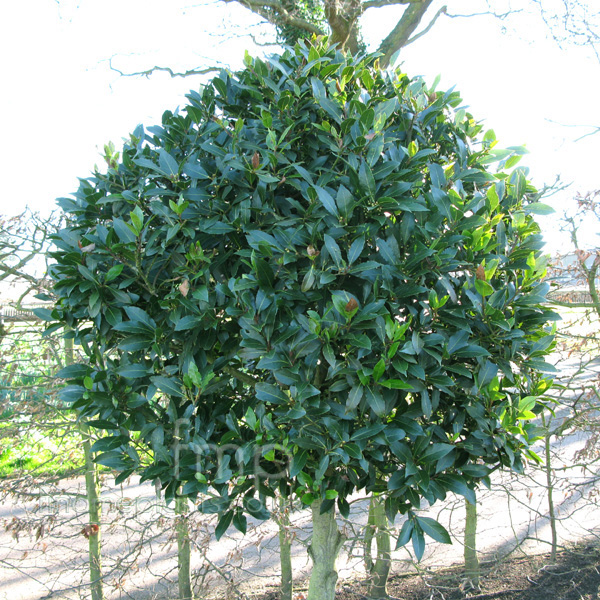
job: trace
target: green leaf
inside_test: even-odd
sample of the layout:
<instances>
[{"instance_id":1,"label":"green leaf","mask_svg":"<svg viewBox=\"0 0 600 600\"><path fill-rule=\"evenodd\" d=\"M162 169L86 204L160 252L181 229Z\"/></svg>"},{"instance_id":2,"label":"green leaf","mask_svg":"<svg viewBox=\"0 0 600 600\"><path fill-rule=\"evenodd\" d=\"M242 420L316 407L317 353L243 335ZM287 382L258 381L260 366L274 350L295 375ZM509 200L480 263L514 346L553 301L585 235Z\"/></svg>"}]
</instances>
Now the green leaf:
<instances>
[{"instance_id":1,"label":"green leaf","mask_svg":"<svg viewBox=\"0 0 600 600\"><path fill-rule=\"evenodd\" d=\"M201 318L193 315L185 316L178 320L174 330L177 331L182 331L192 329L198 326L202 322Z\"/></svg>"},{"instance_id":2,"label":"green leaf","mask_svg":"<svg viewBox=\"0 0 600 600\"><path fill-rule=\"evenodd\" d=\"M115 279L122 273L124 266L123 264L119 264L111 267L107 273L105 277L105 282L109 282L114 280Z\"/></svg>"},{"instance_id":3,"label":"green leaf","mask_svg":"<svg viewBox=\"0 0 600 600\"><path fill-rule=\"evenodd\" d=\"M384 359L382 357L376 364L374 368L373 369L373 378L376 383L382 376L385 372L386 368L386 364Z\"/></svg>"},{"instance_id":4,"label":"green leaf","mask_svg":"<svg viewBox=\"0 0 600 600\"><path fill-rule=\"evenodd\" d=\"M182 388L182 384L180 380L176 378L171 377L159 376L155 376L150 379L158 389L169 396L183 397Z\"/></svg>"},{"instance_id":5,"label":"green leaf","mask_svg":"<svg viewBox=\"0 0 600 600\"><path fill-rule=\"evenodd\" d=\"M126 244L135 242L136 236L132 230L127 225L122 219L118 218L113 218L113 226L115 231L121 242Z\"/></svg>"},{"instance_id":6,"label":"green leaf","mask_svg":"<svg viewBox=\"0 0 600 600\"><path fill-rule=\"evenodd\" d=\"M539 202L532 202L534 203L527 204L524 208L525 212L532 214L541 215L548 215L552 214L556 212L552 207L546 204Z\"/></svg>"},{"instance_id":7,"label":"green leaf","mask_svg":"<svg viewBox=\"0 0 600 600\"><path fill-rule=\"evenodd\" d=\"M257 275L257 278L261 286L269 290L273 289L275 281L275 275L273 270L269 263L262 259L263 258L254 257L253 261L253 265Z\"/></svg>"},{"instance_id":8,"label":"green leaf","mask_svg":"<svg viewBox=\"0 0 600 600\"><path fill-rule=\"evenodd\" d=\"M350 247L348 251L348 262L351 266L360 256L364 247L365 243L365 238L361 237L355 240Z\"/></svg>"},{"instance_id":9,"label":"green leaf","mask_svg":"<svg viewBox=\"0 0 600 600\"><path fill-rule=\"evenodd\" d=\"M221 540L220 539L229 527L233 519L234 514L234 510L229 510L220 517L217 525L215 529L215 536L217 540Z\"/></svg>"},{"instance_id":10,"label":"green leaf","mask_svg":"<svg viewBox=\"0 0 600 600\"><path fill-rule=\"evenodd\" d=\"M425 542L422 530L417 526L413 528L412 537L412 542L413 548L417 561L420 561L424 553L425 546Z\"/></svg>"},{"instance_id":11,"label":"green leaf","mask_svg":"<svg viewBox=\"0 0 600 600\"><path fill-rule=\"evenodd\" d=\"M362 458L362 453L358 445L351 442L344 444L343 448L350 457L359 460Z\"/></svg>"},{"instance_id":12,"label":"green leaf","mask_svg":"<svg viewBox=\"0 0 600 600\"><path fill-rule=\"evenodd\" d=\"M413 390L414 388L413 386L399 379L388 379L383 381L379 381L379 384L389 389Z\"/></svg>"},{"instance_id":13,"label":"green leaf","mask_svg":"<svg viewBox=\"0 0 600 600\"><path fill-rule=\"evenodd\" d=\"M336 197L336 203L339 210L339 214L345 219L347 220L351 218L352 213L355 203L354 197L350 191L344 186L340 184Z\"/></svg>"},{"instance_id":14,"label":"green leaf","mask_svg":"<svg viewBox=\"0 0 600 600\"><path fill-rule=\"evenodd\" d=\"M373 437L382 431L386 426L382 423L375 423L375 424L361 428L354 433L351 438L352 440L357 441Z\"/></svg>"},{"instance_id":15,"label":"green leaf","mask_svg":"<svg viewBox=\"0 0 600 600\"><path fill-rule=\"evenodd\" d=\"M59 370L56 374L56 378L68 379L72 379L81 378L86 376L91 372L91 367L86 364L82 364L78 363L69 365Z\"/></svg>"},{"instance_id":16,"label":"green leaf","mask_svg":"<svg viewBox=\"0 0 600 600\"><path fill-rule=\"evenodd\" d=\"M340 269L343 267L342 254L338 244L331 236L325 234L324 237L325 246L330 256L334 262L337 268Z\"/></svg>"},{"instance_id":17,"label":"green leaf","mask_svg":"<svg viewBox=\"0 0 600 600\"><path fill-rule=\"evenodd\" d=\"M150 371L148 368L143 365L139 364L130 364L128 365L123 365L117 368L116 371L120 376L133 379L146 377Z\"/></svg>"},{"instance_id":18,"label":"green leaf","mask_svg":"<svg viewBox=\"0 0 600 600\"><path fill-rule=\"evenodd\" d=\"M319 186L314 186L318 198L320 202L327 211L331 214L337 217L339 216L338 208L334 199L328 191L323 188Z\"/></svg>"},{"instance_id":19,"label":"green leaf","mask_svg":"<svg viewBox=\"0 0 600 600\"><path fill-rule=\"evenodd\" d=\"M206 179L210 179L210 177L200 163L196 163L188 162L183 169L183 173L188 176L192 179L199 179L197 180Z\"/></svg>"},{"instance_id":20,"label":"green leaf","mask_svg":"<svg viewBox=\"0 0 600 600\"><path fill-rule=\"evenodd\" d=\"M441 458L451 452L455 448L452 445L444 443L435 443L429 446L428 446L422 456L422 460L426 463L432 463L437 462Z\"/></svg>"},{"instance_id":21,"label":"green leaf","mask_svg":"<svg viewBox=\"0 0 600 600\"><path fill-rule=\"evenodd\" d=\"M283 390L277 386L267 383L260 382L256 384L255 389L256 393L256 397L260 400L273 404L282 404L288 402L289 398Z\"/></svg>"},{"instance_id":22,"label":"green leaf","mask_svg":"<svg viewBox=\"0 0 600 600\"><path fill-rule=\"evenodd\" d=\"M381 394L376 390L371 389L370 387L365 387L365 395L367 403L373 411L377 416L383 416L385 413L385 402Z\"/></svg>"},{"instance_id":23,"label":"green leaf","mask_svg":"<svg viewBox=\"0 0 600 600\"><path fill-rule=\"evenodd\" d=\"M304 467L306 463L308 458L308 454L307 450L302 449L298 453L294 454L291 461L290 470L290 477L294 478L301 472Z\"/></svg>"},{"instance_id":24,"label":"green leaf","mask_svg":"<svg viewBox=\"0 0 600 600\"><path fill-rule=\"evenodd\" d=\"M416 516L416 520L423 532L436 541L445 544L451 544L452 542L449 534L443 526L432 518Z\"/></svg>"},{"instance_id":25,"label":"green leaf","mask_svg":"<svg viewBox=\"0 0 600 600\"><path fill-rule=\"evenodd\" d=\"M447 489L455 493L464 497L472 504L476 504L476 496L474 490L468 487L464 479L458 475L444 475L437 478L437 482L439 483Z\"/></svg>"},{"instance_id":26,"label":"green leaf","mask_svg":"<svg viewBox=\"0 0 600 600\"><path fill-rule=\"evenodd\" d=\"M373 176L372 172L369 166L364 159L361 163L358 175L359 177L359 183L364 192L371 197L373 197L375 193L376 187L375 180Z\"/></svg>"},{"instance_id":27,"label":"green leaf","mask_svg":"<svg viewBox=\"0 0 600 600\"><path fill-rule=\"evenodd\" d=\"M481 296L485 297L490 295L494 293L494 288L486 281L475 279L475 285L476 289Z\"/></svg>"},{"instance_id":28,"label":"green leaf","mask_svg":"<svg viewBox=\"0 0 600 600\"><path fill-rule=\"evenodd\" d=\"M451 336L449 340L446 348L449 355L452 355L455 351L468 345L468 341L470 333L464 330L460 330Z\"/></svg>"},{"instance_id":29,"label":"green leaf","mask_svg":"<svg viewBox=\"0 0 600 600\"><path fill-rule=\"evenodd\" d=\"M233 523L234 527L244 535L246 534L247 530L247 519L241 510L237 509L233 517Z\"/></svg>"},{"instance_id":30,"label":"green leaf","mask_svg":"<svg viewBox=\"0 0 600 600\"><path fill-rule=\"evenodd\" d=\"M498 367L494 364L488 360L486 360L477 375L478 379L478 383L480 388L486 385L491 382L493 378L497 375L498 371Z\"/></svg>"},{"instance_id":31,"label":"green leaf","mask_svg":"<svg viewBox=\"0 0 600 600\"><path fill-rule=\"evenodd\" d=\"M44 308L36 308L32 310L33 314L43 321L50 322L55 321L55 320L52 316L52 312L50 309Z\"/></svg>"},{"instance_id":32,"label":"green leaf","mask_svg":"<svg viewBox=\"0 0 600 600\"><path fill-rule=\"evenodd\" d=\"M364 388L360 385L352 388L349 393L346 403L346 412L350 412L356 408L359 405L363 395Z\"/></svg>"},{"instance_id":33,"label":"green leaf","mask_svg":"<svg viewBox=\"0 0 600 600\"><path fill-rule=\"evenodd\" d=\"M411 518L407 518L407 519L403 524L399 534L397 540L395 548L397 550L402 547L406 545L410 540L413 533L414 523Z\"/></svg>"}]
</instances>

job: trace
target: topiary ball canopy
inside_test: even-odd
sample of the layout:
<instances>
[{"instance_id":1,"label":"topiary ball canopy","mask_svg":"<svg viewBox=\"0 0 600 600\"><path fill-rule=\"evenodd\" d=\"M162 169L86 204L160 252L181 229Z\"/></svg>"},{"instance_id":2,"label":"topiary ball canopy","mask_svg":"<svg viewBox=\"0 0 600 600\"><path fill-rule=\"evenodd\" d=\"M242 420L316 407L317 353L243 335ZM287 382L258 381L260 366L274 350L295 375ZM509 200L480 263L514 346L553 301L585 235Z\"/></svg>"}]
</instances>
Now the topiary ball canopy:
<instances>
[{"instance_id":1,"label":"topiary ball canopy","mask_svg":"<svg viewBox=\"0 0 600 600\"><path fill-rule=\"evenodd\" d=\"M246 513L267 516L262 499L277 490L348 512L347 496L358 489L384 493L389 516L412 509L424 498L433 503L452 490L473 499L473 486L501 464L519 469L533 435L530 421L547 386L545 355L553 340L543 326L555 315L544 306L542 240L532 214L545 209L517 163L523 149L497 150L493 131L480 138L481 126L463 109L457 92L439 92L400 73L379 71L375 57L351 58L318 42L298 46L269 61L246 58L246 69L236 74L222 72L175 113L165 112L161 126L137 128L119 155L108 152L108 169L82 181L75 197L59 200L70 224L57 235L52 272L58 300L51 318L67 325L89 358L60 373L70 381L62 396L106 435L95 444L99 463L121 470L120 480L135 472L160 481L168 496L202 494L204 510L222 513L221 532L231 522L244 531ZM415 536L421 535L418 521L411 521Z\"/></svg>"}]
</instances>

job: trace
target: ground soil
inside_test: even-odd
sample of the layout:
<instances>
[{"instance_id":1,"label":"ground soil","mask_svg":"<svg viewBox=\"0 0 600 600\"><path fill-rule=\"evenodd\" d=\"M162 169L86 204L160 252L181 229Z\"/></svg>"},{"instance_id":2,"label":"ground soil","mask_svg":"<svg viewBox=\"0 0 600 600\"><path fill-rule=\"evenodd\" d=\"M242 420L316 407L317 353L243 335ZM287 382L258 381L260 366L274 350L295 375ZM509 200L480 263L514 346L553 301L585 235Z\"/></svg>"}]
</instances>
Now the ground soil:
<instances>
[{"instance_id":1,"label":"ground soil","mask_svg":"<svg viewBox=\"0 0 600 600\"><path fill-rule=\"evenodd\" d=\"M509 558L498 562L482 565L482 573L478 587L473 587L461 568L457 567L439 569L418 574L404 574L391 577L388 586L389 597L404 600L491 600L497 598L503 600L598 600L600 592L600 547L580 545L557 554L556 562L552 562L549 553L530 557ZM336 595L339 600L366 600L366 588L363 582L342 582ZM278 592L273 590L260 595L256 600L278 600ZM304 600L305 593L299 585L294 595L294 600Z\"/></svg>"}]
</instances>

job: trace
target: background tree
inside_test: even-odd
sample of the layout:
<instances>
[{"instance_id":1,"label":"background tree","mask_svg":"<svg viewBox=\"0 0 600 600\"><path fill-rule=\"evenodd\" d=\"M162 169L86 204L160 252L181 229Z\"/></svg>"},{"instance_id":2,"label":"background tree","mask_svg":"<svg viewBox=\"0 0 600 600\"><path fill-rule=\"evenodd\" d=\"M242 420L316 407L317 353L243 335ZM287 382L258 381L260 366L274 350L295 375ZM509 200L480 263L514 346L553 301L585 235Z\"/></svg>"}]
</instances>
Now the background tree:
<instances>
[{"instance_id":1,"label":"background tree","mask_svg":"<svg viewBox=\"0 0 600 600\"><path fill-rule=\"evenodd\" d=\"M259 18L257 22L244 20L243 25L237 25L235 16L225 27L210 30L210 35L219 37L248 36L259 45L292 44L315 35L327 35L331 43L354 54L367 49L360 28L366 14L379 12L380 16L377 36L371 40L371 49L381 53L380 62L383 67L389 66L393 58L405 47L426 35L435 43L435 26L440 20L490 16L504 22L503 28L519 30L521 21L532 19L543 21L549 34L560 44L586 45L593 48L596 53L600 36L600 13L590 0L562 0L555 2L548 0L531 0L516 7L509 2L501 0L476 0L469 3L434 0L215 0L199 6L213 7L223 4L239 4ZM173 76L204 75L212 70L212 65L206 64L196 68L178 71L169 66L157 66L134 73L120 73L131 75L148 75L157 71L166 71Z\"/></svg>"},{"instance_id":2,"label":"background tree","mask_svg":"<svg viewBox=\"0 0 600 600\"><path fill-rule=\"evenodd\" d=\"M97 428L110 433L94 445L100 463L121 470L117 483L135 472L161 483L167 498L202 495L201 510L220 513L217 538L232 524L245 532L247 514L267 518L266 497L295 495L312 508L314 566L308 598L332 598L335 590L335 559L343 541L335 521L335 508L347 516L349 495L361 489L382 494L388 519L407 513L397 545L411 541L418 559L424 551L424 534L449 542L448 533L435 521L415 514L423 498L432 504L452 491L475 501L473 488L501 464L519 471L535 431L529 423L549 382L540 374L553 337L543 327L556 316L543 305L546 286L541 236L532 214L543 208L518 163L521 149L497 150L492 132L479 139L481 128L461 106L457 93L431 90L422 81L379 70L372 57L357 59L329 47L326 39L314 45L301 44L269 63L247 57L247 68L235 76L224 72L199 92L191 92L185 111L165 112L161 126L135 131L115 165L83 181L75 197L59 200L71 223L57 234L52 273L59 299L51 317L72 329L90 362L67 367L61 374L72 381L63 394ZM509 171L491 174L488 165L497 162Z\"/></svg>"}]
</instances>

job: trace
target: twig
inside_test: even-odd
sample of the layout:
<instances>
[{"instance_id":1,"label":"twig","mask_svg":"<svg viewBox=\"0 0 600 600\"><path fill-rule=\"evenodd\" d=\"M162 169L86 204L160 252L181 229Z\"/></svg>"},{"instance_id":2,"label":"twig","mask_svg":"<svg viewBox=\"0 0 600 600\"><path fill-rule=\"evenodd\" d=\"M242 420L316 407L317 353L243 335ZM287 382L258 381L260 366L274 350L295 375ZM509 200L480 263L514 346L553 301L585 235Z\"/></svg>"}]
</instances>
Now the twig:
<instances>
[{"instance_id":1,"label":"twig","mask_svg":"<svg viewBox=\"0 0 600 600\"><path fill-rule=\"evenodd\" d=\"M112 62L114 56L108 59L109 64L109 68L124 77L128 77L143 76L148 78L156 72L166 72L173 78L180 77L184 78L189 76L202 75L221 71L223 67L211 67L190 69L186 71L180 72L175 71L169 67L155 66L149 69L142 71L126 73L115 67Z\"/></svg>"}]
</instances>

